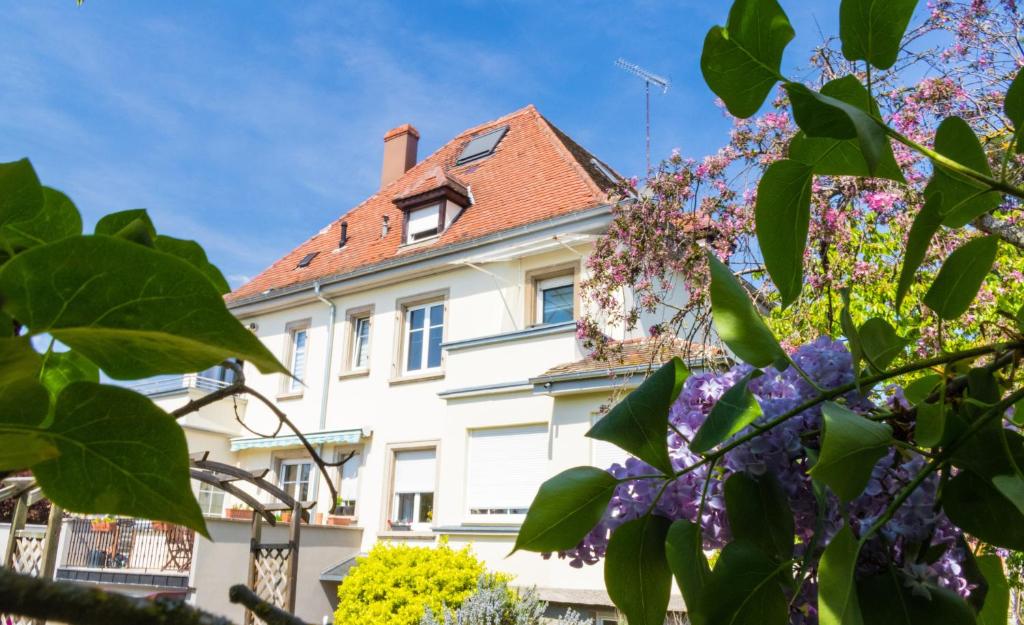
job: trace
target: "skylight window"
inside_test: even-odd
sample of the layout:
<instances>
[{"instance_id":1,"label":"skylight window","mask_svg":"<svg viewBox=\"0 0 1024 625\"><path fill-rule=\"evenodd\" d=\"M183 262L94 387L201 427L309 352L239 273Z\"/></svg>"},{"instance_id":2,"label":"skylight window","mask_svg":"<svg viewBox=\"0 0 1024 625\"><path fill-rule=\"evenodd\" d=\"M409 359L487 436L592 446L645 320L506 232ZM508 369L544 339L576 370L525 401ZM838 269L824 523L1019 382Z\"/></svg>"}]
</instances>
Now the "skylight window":
<instances>
[{"instance_id":1,"label":"skylight window","mask_svg":"<svg viewBox=\"0 0 1024 625\"><path fill-rule=\"evenodd\" d=\"M306 255L301 259L297 265L297 268L303 268L307 267L318 254L320 252L313 252Z\"/></svg>"},{"instance_id":2,"label":"skylight window","mask_svg":"<svg viewBox=\"0 0 1024 625\"><path fill-rule=\"evenodd\" d=\"M456 161L456 165L461 165L488 156L493 153L497 146L508 130L508 126L503 126L487 133L476 137L469 141Z\"/></svg>"}]
</instances>

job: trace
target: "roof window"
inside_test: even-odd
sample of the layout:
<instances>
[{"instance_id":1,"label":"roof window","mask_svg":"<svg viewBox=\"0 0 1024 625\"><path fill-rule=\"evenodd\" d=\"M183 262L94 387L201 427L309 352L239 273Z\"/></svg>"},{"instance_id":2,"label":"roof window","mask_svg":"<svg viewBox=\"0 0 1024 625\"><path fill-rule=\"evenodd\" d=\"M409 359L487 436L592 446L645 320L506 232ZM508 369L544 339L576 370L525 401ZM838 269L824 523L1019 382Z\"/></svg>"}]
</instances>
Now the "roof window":
<instances>
[{"instance_id":1,"label":"roof window","mask_svg":"<svg viewBox=\"0 0 1024 625\"><path fill-rule=\"evenodd\" d=\"M305 255L297 264L297 268L304 268L310 265L313 259L317 256L319 252L313 252Z\"/></svg>"},{"instance_id":2,"label":"roof window","mask_svg":"<svg viewBox=\"0 0 1024 625\"><path fill-rule=\"evenodd\" d=\"M463 149L460 155L456 161L456 165L460 165L486 157L493 153L498 144L508 131L508 126L503 126L474 138L469 141Z\"/></svg>"}]
</instances>

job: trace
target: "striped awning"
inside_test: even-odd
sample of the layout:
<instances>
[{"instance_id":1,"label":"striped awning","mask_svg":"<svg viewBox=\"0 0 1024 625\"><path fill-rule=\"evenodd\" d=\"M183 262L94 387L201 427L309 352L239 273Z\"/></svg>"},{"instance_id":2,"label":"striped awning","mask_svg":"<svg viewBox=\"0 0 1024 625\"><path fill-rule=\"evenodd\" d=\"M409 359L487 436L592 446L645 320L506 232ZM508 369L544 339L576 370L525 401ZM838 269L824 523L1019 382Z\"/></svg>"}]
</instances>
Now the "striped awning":
<instances>
[{"instance_id":1,"label":"striped awning","mask_svg":"<svg viewBox=\"0 0 1024 625\"><path fill-rule=\"evenodd\" d=\"M302 445L298 436L292 435L290 436L264 437L241 437L231 439L231 451L238 451L248 449L264 448L271 449L279 448L298 447ZM308 442L315 445L324 444L349 444L358 443L363 438L370 435L359 429L325 431L306 433L304 435Z\"/></svg>"}]
</instances>

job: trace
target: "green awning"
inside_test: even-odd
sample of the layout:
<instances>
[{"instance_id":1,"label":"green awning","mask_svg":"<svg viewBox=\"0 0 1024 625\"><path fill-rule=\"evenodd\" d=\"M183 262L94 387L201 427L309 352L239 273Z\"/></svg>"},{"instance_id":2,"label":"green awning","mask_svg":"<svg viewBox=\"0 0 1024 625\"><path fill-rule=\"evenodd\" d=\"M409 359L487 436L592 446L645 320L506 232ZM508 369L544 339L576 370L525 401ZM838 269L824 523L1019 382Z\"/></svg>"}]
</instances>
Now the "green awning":
<instances>
[{"instance_id":1,"label":"green awning","mask_svg":"<svg viewBox=\"0 0 1024 625\"><path fill-rule=\"evenodd\" d=\"M303 446L298 436L292 435L290 436L264 437L241 437L231 439L231 451L238 451L248 449L264 448L269 449L295 447ZM357 443L366 436L361 429L350 429L348 430L341 430L314 432L303 434L309 443L316 445L323 444L352 444Z\"/></svg>"}]
</instances>

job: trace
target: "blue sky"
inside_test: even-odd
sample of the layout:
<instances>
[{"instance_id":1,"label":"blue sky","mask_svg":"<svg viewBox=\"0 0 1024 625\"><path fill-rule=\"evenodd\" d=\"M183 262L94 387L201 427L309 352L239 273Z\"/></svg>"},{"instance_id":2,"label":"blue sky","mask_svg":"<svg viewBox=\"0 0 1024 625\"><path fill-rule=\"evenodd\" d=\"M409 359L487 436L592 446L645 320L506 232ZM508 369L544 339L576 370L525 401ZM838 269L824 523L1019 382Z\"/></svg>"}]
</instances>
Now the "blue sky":
<instances>
[{"instance_id":1,"label":"blue sky","mask_svg":"<svg viewBox=\"0 0 1024 625\"><path fill-rule=\"evenodd\" d=\"M666 155L675 147L694 157L710 152L727 138L728 126L699 75L699 49L709 26L724 22L730 4L723 0L608 2L546 1L376 2L238 0L155 2L89 0L80 8L71 0L6 1L0 29L0 162L30 156L44 183L69 193L90 227L103 213L135 207L149 208L161 232L199 240L236 287L375 190L378 184L383 132L406 121L421 130L420 155L426 155L459 131L532 103L549 119L627 176L644 170L643 83L612 64L620 56L673 79L669 94L652 96L653 159ZM822 0L781 0L799 32L784 62L795 73L819 33L837 31L836 3Z\"/></svg>"}]
</instances>

